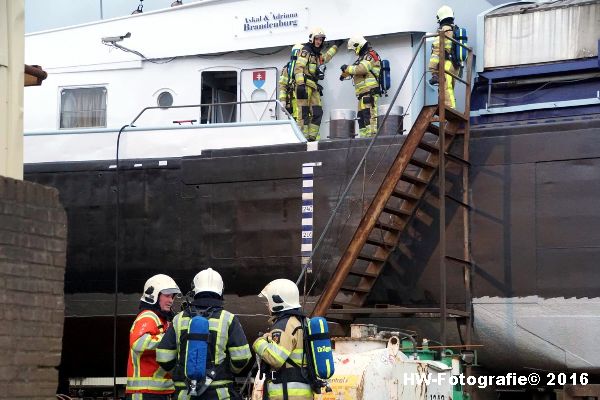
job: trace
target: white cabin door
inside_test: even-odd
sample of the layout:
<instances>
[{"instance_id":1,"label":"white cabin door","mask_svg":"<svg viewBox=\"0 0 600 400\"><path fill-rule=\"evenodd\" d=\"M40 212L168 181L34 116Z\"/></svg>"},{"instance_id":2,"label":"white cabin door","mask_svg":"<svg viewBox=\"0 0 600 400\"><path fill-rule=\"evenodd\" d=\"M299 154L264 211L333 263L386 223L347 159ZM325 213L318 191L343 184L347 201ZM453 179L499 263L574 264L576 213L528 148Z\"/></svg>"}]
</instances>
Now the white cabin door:
<instances>
[{"instance_id":1,"label":"white cabin door","mask_svg":"<svg viewBox=\"0 0 600 400\"><path fill-rule=\"evenodd\" d=\"M253 103L240 105L240 122L252 122L276 119L276 103L273 101L277 99L277 68L273 67L265 67L267 68L242 69L240 73L240 94L239 98L242 102L247 101L272 100L269 102Z\"/></svg>"}]
</instances>

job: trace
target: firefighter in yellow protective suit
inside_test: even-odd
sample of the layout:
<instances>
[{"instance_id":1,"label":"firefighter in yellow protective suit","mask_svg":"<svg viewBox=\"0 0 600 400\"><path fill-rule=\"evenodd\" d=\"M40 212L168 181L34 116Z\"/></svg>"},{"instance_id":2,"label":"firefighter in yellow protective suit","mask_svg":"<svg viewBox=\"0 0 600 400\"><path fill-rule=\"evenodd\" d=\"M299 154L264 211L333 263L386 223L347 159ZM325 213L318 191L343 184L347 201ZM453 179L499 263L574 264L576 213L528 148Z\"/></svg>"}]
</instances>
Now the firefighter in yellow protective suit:
<instances>
[{"instance_id":1,"label":"firefighter in yellow protective suit","mask_svg":"<svg viewBox=\"0 0 600 400\"><path fill-rule=\"evenodd\" d=\"M349 39L347 47L349 51L354 51L358 57L354 64L349 66L345 64L341 66L342 74L339 79L343 80L348 76L352 77L355 88L355 93L358 99L358 113L359 135L362 137L370 137L377 133L377 105L381 94L379 86L379 77L381 69L381 62L379 56L371 47L368 41L363 36L357 36Z\"/></svg>"},{"instance_id":2,"label":"firefighter in yellow protective suit","mask_svg":"<svg viewBox=\"0 0 600 400\"><path fill-rule=\"evenodd\" d=\"M266 375L265 399L274 400L313 400L313 392L306 378L306 357L304 353L302 322L304 316L300 310L299 292L295 283L287 279L276 279L268 284L261 292L259 297L266 298L272 316L270 320L271 326L270 330L254 342L253 348L256 353L270 368Z\"/></svg>"},{"instance_id":3,"label":"firefighter in yellow protective suit","mask_svg":"<svg viewBox=\"0 0 600 400\"><path fill-rule=\"evenodd\" d=\"M282 105L295 120L297 120L297 102L295 92L295 81L293 72L296 62L298 54L304 45L302 44L297 44L292 47L291 51L290 60L282 68L279 79L279 90L278 99Z\"/></svg>"},{"instance_id":4,"label":"firefighter in yellow protective suit","mask_svg":"<svg viewBox=\"0 0 600 400\"><path fill-rule=\"evenodd\" d=\"M452 9L448 6L444 5L437 11L437 18L439 26L438 32L443 31L446 37L453 38L454 18L454 14ZM432 77L429 81L430 84L435 85L439 84L439 77L438 72L440 48L439 37L436 37L432 44L432 51L428 67L429 71L432 73ZM445 105L452 108L456 108L456 104L454 91L455 81L451 75L445 73ZM444 68L445 71L458 75L459 69L455 66L450 58L451 54L452 44L451 40L444 40L445 61Z\"/></svg>"},{"instance_id":5,"label":"firefighter in yellow protective suit","mask_svg":"<svg viewBox=\"0 0 600 400\"><path fill-rule=\"evenodd\" d=\"M298 56L294 70L294 76L296 87L296 96L298 109L297 122L300 129L308 141L315 141L320 139L319 130L323 113L321 98L322 92L322 86L318 84L318 81L324 79L324 64L329 62L337 52L338 48L343 42L343 40L339 40L324 53L322 53L325 39L325 32L320 28L315 28L311 30L309 37L309 42L304 45Z\"/></svg>"}]
</instances>

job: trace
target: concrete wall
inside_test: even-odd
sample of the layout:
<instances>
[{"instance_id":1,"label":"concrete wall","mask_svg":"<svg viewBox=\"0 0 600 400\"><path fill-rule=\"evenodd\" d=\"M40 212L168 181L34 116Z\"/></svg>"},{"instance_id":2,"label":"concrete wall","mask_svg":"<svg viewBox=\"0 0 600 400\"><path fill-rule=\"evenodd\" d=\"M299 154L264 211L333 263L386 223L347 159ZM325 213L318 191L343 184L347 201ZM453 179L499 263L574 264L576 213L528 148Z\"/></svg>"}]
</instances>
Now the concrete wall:
<instances>
[{"instance_id":1,"label":"concrete wall","mask_svg":"<svg viewBox=\"0 0 600 400\"><path fill-rule=\"evenodd\" d=\"M60 361L62 341L64 310L64 276L66 257L67 220L64 208L59 204L58 190L33 183L0 177L0 321L0 399L55 399L58 376L57 367Z\"/></svg>"}]
</instances>

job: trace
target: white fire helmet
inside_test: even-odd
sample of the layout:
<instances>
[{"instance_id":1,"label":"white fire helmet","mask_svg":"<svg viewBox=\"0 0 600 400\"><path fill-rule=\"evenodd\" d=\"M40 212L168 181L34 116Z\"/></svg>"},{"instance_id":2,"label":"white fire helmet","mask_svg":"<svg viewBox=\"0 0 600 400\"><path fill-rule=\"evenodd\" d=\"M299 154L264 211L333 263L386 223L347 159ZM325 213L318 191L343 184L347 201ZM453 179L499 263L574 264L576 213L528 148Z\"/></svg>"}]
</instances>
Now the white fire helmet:
<instances>
[{"instance_id":1,"label":"white fire helmet","mask_svg":"<svg viewBox=\"0 0 600 400\"><path fill-rule=\"evenodd\" d=\"M260 292L259 297L266 298L268 302L269 309L273 312L278 312L302 307L299 302L299 290L295 283L288 279L276 279L271 282Z\"/></svg>"},{"instance_id":2,"label":"white fire helmet","mask_svg":"<svg viewBox=\"0 0 600 400\"><path fill-rule=\"evenodd\" d=\"M311 30L309 34L309 42L314 44L314 39L321 37L323 40L324 41L326 36L322 28L316 27L312 29Z\"/></svg>"},{"instance_id":3,"label":"white fire helmet","mask_svg":"<svg viewBox=\"0 0 600 400\"><path fill-rule=\"evenodd\" d=\"M347 48L349 51L353 51L358 55L362 48L367 42L367 40L362 36L352 36L348 41Z\"/></svg>"},{"instance_id":4,"label":"white fire helmet","mask_svg":"<svg viewBox=\"0 0 600 400\"><path fill-rule=\"evenodd\" d=\"M193 279L192 285L192 289L195 295L201 292L210 292L218 294L220 296L222 296L224 288L223 280L220 274L216 271L211 268L207 268L197 273Z\"/></svg>"},{"instance_id":5,"label":"white fire helmet","mask_svg":"<svg viewBox=\"0 0 600 400\"><path fill-rule=\"evenodd\" d=\"M144 291L142 296L140 300L149 304L156 304L158 300L160 293L167 294L182 294L178 286L174 280L170 277L166 275L162 274L158 274L153 276L147 280L144 286Z\"/></svg>"},{"instance_id":6,"label":"white fire helmet","mask_svg":"<svg viewBox=\"0 0 600 400\"><path fill-rule=\"evenodd\" d=\"M442 21L447 18L454 18L454 14L452 8L446 5L443 5L443 6L439 8L436 15L438 23Z\"/></svg>"}]
</instances>

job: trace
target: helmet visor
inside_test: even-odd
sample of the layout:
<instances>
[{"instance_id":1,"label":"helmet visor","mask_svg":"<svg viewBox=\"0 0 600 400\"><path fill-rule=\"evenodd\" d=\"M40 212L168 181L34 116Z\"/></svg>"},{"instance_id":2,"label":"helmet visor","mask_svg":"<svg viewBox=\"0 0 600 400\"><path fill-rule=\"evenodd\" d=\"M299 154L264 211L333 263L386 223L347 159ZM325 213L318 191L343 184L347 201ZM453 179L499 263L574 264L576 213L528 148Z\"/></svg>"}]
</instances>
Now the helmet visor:
<instances>
[{"instance_id":1,"label":"helmet visor","mask_svg":"<svg viewBox=\"0 0 600 400\"><path fill-rule=\"evenodd\" d=\"M167 295L172 294L181 294L181 291L177 288L168 288L160 291L160 293Z\"/></svg>"}]
</instances>

